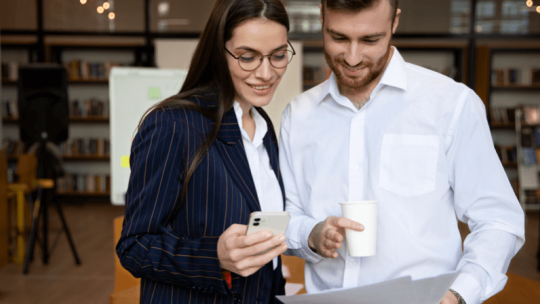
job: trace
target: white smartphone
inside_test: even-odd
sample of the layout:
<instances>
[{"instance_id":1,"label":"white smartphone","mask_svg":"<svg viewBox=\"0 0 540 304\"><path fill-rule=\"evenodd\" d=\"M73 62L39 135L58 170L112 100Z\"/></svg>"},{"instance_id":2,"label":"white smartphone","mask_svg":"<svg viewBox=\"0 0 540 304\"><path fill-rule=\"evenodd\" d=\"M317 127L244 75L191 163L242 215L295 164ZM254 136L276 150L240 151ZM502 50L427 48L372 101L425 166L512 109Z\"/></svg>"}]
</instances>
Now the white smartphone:
<instances>
[{"instance_id":1,"label":"white smartphone","mask_svg":"<svg viewBox=\"0 0 540 304\"><path fill-rule=\"evenodd\" d=\"M290 214L286 211L281 212L255 212L251 213L247 230L247 234L249 234L261 231L270 231L274 236L276 235L285 234L289 222Z\"/></svg>"}]
</instances>

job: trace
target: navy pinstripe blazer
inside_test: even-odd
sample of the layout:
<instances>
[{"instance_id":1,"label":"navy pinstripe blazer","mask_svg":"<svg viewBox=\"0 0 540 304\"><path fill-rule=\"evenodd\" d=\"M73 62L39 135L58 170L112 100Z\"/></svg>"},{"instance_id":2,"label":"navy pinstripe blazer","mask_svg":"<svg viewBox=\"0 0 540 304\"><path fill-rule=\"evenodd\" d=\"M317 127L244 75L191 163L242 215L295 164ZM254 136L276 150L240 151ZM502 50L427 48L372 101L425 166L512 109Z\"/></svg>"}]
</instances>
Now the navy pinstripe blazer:
<instances>
[{"instance_id":1,"label":"navy pinstripe blazer","mask_svg":"<svg viewBox=\"0 0 540 304\"><path fill-rule=\"evenodd\" d=\"M145 120L133 141L130 159L131 173L127 195L125 217L122 234L116 248L121 264L136 277L141 277L141 303L281 303L274 296L284 294L284 281L281 274L281 265L274 271L271 262L249 277L232 274L232 288L223 280L217 255L217 244L219 236L232 224L247 224L251 212L261 210L244 148L239 126L233 108L225 114L218 136L192 177L184 203L180 205L179 197L183 183L183 173L190 158L205 139L212 126L212 120L193 110L166 109L151 113ZM283 193L283 186L278 163L277 141L271 121L262 109L257 109L267 121L269 128L263 141ZM190 99L205 107L212 107L211 97Z\"/></svg>"}]
</instances>

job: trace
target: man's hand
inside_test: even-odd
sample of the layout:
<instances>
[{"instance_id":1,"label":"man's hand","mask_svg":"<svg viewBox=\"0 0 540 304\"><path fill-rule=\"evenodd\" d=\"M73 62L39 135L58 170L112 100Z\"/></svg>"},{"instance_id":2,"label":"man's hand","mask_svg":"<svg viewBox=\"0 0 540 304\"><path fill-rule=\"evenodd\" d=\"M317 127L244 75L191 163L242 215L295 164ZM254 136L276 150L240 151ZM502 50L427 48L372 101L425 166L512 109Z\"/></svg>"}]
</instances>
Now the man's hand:
<instances>
[{"instance_id":1,"label":"man's hand","mask_svg":"<svg viewBox=\"0 0 540 304\"><path fill-rule=\"evenodd\" d=\"M287 245L284 243L286 239L283 235L272 236L272 233L263 231L247 235L247 226L238 224L234 224L227 228L219 238L217 247L219 260L221 268L245 277L252 274L281 254L287 249ZM259 253L269 250L263 254Z\"/></svg>"},{"instance_id":2,"label":"man's hand","mask_svg":"<svg viewBox=\"0 0 540 304\"><path fill-rule=\"evenodd\" d=\"M344 239L345 232L345 228L360 231L364 230L364 226L352 220L342 217L329 216L326 220L317 224L313 229L308 239L308 247L315 249L318 254L325 258L337 258L339 254L333 250L341 248L341 243Z\"/></svg>"},{"instance_id":3,"label":"man's hand","mask_svg":"<svg viewBox=\"0 0 540 304\"><path fill-rule=\"evenodd\" d=\"M458 304L458 300L457 299L452 292L448 291L447 292L444 297L441 301L440 304Z\"/></svg>"}]
</instances>

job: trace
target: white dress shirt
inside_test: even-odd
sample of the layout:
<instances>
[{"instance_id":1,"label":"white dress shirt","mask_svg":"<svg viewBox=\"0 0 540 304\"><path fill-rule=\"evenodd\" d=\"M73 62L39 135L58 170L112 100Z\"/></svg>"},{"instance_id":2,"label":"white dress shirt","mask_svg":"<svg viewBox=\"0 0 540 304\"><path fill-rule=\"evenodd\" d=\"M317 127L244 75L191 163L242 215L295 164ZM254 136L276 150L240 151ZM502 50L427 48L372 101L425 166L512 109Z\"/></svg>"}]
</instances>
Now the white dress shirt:
<instances>
[{"instance_id":1,"label":"white dress shirt","mask_svg":"<svg viewBox=\"0 0 540 304\"><path fill-rule=\"evenodd\" d=\"M480 303L501 290L507 281L505 274L511 259L524 244L524 215L495 151L483 103L475 93L466 86L435 72L405 62L395 47L394 54L379 83L364 106L358 110L347 97L340 95L334 75L320 85L300 95L289 104L283 113L280 150L280 164L286 191L286 209L292 216L287 232L289 252L306 260L305 274L306 288L309 293L331 289L361 286L408 275L418 279L458 270L462 271L451 288L457 291L468 304ZM375 256L358 258L349 257L345 241L337 259L325 259L311 251L307 244L308 237L315 225L329 216L342 216L340 201L378 200L377 252ZM468 224L471 232L465 240L463 252L456 217Z\"/></svg>"},{"instance_id":2,"label":"white dress shirt","mask_svg":"<svg viewBox=\"0 0 540 304\"><path fill-rule=\"evenodd\" d=\"M268 154L263 142L264 137L268 130L267 124L263 117L258 112L255 108L251 107L251 113L256 125L255 134L252 142L247 133L243 128L242 118L243 112L238 102L234 101L234 108L236 116L241 132L245 151L252 176L254 181L257 194L262 211L274 212L283 211L283 198L280 186L276 176L271 166ZM278 261L277 257L273 259L273 268L276 269Z\"/></svg>"}]
</instances>

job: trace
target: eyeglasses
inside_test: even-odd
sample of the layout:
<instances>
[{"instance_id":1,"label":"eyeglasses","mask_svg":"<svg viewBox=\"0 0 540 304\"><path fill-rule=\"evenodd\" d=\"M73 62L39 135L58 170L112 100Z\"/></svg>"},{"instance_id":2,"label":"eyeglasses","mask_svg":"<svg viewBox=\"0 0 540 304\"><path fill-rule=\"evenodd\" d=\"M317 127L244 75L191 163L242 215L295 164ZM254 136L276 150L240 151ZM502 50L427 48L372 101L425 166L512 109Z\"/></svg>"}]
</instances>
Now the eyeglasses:
<instances>
[{"instance_id":1,"label":"eyeglasses","mask_svg":"<svg viewBox=\"0 0 540 304\"><path fill-rule=\"evenodd\" d=\"M237 57L232 54L229 50L225 49L234 59L238 60L239 65L243 70L248 71L252 71L258 68L262 64L264 57L268 57L270 64L275 68L284 68L291 62L293 57L296 53L294 49L289 41L287 41L292 50L284 49L279 50L275 51L269 55L262 55L261 53L254 51L248 51L244 53Z\"/></svg>"}]
</instances>

